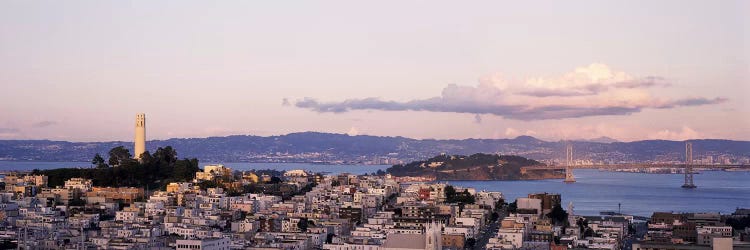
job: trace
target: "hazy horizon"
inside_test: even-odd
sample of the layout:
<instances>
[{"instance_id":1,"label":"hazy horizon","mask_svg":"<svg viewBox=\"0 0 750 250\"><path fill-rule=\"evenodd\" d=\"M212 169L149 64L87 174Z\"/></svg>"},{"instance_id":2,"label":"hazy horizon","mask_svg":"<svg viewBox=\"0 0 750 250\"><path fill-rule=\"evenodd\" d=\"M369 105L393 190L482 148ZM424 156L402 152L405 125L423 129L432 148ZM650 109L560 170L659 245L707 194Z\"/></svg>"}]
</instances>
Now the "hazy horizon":
<instances>
[{"instance_id":1,"label":"hazy horizon","mask_svg":"<svg viewBox=\"0 0 750 250\"><path fill-rule=\"evenodd\" d=\"M750 141L748 140L731 139L721 138L704 138L680 140L656 139L630 140L631 141L619 140L605 136L594 138L583 138L559 139L545 138L528 135L520 135L512 137L500 138L475 138L471 137L461 138L446 138L442 139L432 138L414 138L402 136L381 135L361 134L355 135L344 133L313 131L301 131L297 132L292 132L284 134L259 135L249 134L231 134L214 136L194 137L183 137L161 138L147 138L146 142L153 141L164 141L174 139L202 139L214 137L245 136L256 136L265 137L284 136L297 133L323 133L343 135L354 136L395 137L401 137L409 139L422 140L452 140L493 139L493 140L514 139L521 137L532 137L539 140L550 142L556 142L569 140L572 141L581 141L598 142L597 140L602 139L609 140L607 139L616 140L612 142L621 142L626 143L630 142L654 140L677 141L681 142L685 141L706 140L717 140L740 141ZM134 140L112 140L90 141L61 140L41 139L0 139L0 141L5 140L38 140L63 141L77 143L94 143L121 142L132 143ZM606 144L611 142L602 142Z\"/></svg>"},{"instance_id":2,"label":"hazy horizon","mask_svg":"<svg viewBox=\"0 0 750 250\"><path fill-rule=\"evenodd\" d=\"M306 131L405 137L419 139L514 138L524 134L545 140L588 139L607 137L621 141L709 139L750 140L750 102L745 95L750 92L750 3L746 1L630 1L508 2L482 1L469 4L442 1L357 3L345 2L309 2L292 4L277 2L205 2L5 1L0 3L0 49L0 139L44 139L83 142L106 141L132 141L135 113L146 113L148 140L236 135L279 135Z\"/></svg>"}]
</instances>

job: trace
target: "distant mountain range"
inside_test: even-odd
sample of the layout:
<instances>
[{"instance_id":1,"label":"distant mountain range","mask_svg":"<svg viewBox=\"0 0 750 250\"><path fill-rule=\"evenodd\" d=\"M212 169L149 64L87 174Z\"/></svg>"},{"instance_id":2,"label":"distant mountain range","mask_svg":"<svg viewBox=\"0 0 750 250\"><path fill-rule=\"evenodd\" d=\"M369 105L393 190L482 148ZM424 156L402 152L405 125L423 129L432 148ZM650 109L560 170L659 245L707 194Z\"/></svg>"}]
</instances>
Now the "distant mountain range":
<instances>
[{"instance_id":1,"label":"distant mountain range","mask_svg":"<svg viewBox=\"0 0 750 250\"><path fill-rule=\"evenodd\" d=\"M194 157L204 162L315 162L338 163L391 163L395 160L407 162L427 159L442 153L451 154L470 155L476 153L499 153L505 155L517 155L541 161L548 161L564 159L566 141L545 141L529 136L522 136L512 139L467 139L459 140L413 139L401 137L360 136L312 132L304 132L277 136L258 136L242 135L202 138L185 138L149 141L146 148L152 152L158 147L173 146L181 157ZM627 142L618 142L613 139L604 137L586 141L572 141L575 159L610 162L677 161L684 161L685 141L650 140ZM124 146L132 151L132 143L119 141L109 142L76 142L41 140L0 140L0 160L62 161L89 161L97 152L106 157L108 150L118 146ZM750 142L712 139L692 140L695 159L702 159L710 156L715 161L721 160L745 163L750 160Z\"/></svg>"}]
</instances>

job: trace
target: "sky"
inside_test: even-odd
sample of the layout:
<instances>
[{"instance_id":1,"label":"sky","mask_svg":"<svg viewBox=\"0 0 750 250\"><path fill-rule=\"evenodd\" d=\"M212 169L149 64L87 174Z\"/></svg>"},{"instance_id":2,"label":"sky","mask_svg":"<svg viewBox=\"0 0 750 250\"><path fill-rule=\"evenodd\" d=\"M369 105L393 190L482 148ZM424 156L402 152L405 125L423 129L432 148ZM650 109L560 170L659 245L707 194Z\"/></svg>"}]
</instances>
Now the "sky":
<instances>
[{"instance_id":1,"label":"sky","mask_svg":"<svg viewBox=\"0 0 750 250\"><path fill-rule=\"evenodd\" d=\"M681 140L707 138L750 140L750 15L749 1L371 1L221 1L0 1L0 139L42 139L76 141L132 141L135 113L146 113L148 139L186 138L246 134L267 136L307 131L435 139L506 138L528 135L547 140L590 139L604 136L623 141L654 139Z\"/></svg>"}]
</instances>

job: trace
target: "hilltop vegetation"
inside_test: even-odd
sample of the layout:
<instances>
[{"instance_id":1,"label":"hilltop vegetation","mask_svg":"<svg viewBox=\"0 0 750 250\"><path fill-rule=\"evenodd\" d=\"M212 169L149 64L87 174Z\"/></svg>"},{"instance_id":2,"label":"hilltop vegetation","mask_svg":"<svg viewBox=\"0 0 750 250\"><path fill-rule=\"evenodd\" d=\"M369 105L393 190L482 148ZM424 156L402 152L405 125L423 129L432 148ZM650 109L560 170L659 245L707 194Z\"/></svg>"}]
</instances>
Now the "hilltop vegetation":
<instances>
[{"instance_id":1,"label":"hilltop vegetation","mask_svg":"<svg viewBox=\"0 0 750 250\"><path fill-rule=\"evenodd\" d=\"M128 150L123 147L115 147L109 151L109 159L105 163L104 158L97 154L92 161L93 168L65 168L45 170L34 170L31 174L42 174L49 176L49 186L62 186L66 180L78 177L92 179L94 186L131 187L140 187L153 189L165 187L169 182L188 181L192 179L196 172L200 170L197 159L178 159L176 151L172 147L168 146L164 148L158 148L152 155L147 151L143 154L141 161L134 160Z\"/></svg>"},{"instance_id":2,"label":"hilltop vegetation","mask_svg":"<svg viewBox=\"0 0 750 250\"><path fill-rule=\"evenodd\" d=\"M511 180L532 179L555 178L562 178L559 174L553 173L553 171L537 171L526 173L522 173L521 168L526 166L545 165L537 161L518 156L477 153L469 156L457 155L439 155L424 161L417 161L402 165L394 165L385 171L395 176L415 176L434 177L438 180Z\"/></svg>"}]
</instances>

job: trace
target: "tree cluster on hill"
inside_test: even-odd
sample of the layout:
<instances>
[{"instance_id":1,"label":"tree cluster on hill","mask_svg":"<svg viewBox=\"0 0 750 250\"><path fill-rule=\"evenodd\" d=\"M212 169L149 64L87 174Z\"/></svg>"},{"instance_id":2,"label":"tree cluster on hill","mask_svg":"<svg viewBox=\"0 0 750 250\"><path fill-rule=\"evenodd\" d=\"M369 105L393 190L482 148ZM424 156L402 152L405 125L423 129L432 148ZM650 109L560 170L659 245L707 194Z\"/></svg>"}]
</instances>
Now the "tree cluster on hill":
<instances>
[{"instance_id":1,"label":"tree cluster on hill","mask_svg":"<svg viewBox=\"0 0 750 250\"><path fill-rule=\"evenodd\" d=\"M168 146L164 148L159 148L152 154L147 151L142 154L140 160L133 159L129 151L123 147L115 147L109 151L109 159L105 162L104 158L98 154L93 157L92 163L96 168L66 168L43 170L34 170L32 174L48 175L48 186L62 186L67 179L74 178L90 178L95 186L128 187L142 187L148 189L155 189L164 187L170 182L188 181L192 179L196 172L200 170L197 159L178 159L176 151L172 147Z\"/></svg>"},{"instance_id":2,"label":"tree cluster on hill","mask_svg":"<svg viewBox=\"0 0 750 250\"><path fill-rule=\"evenodd\" d=\"M394 165L385 171L395 176L429 176L437 178L439 180L505 180L520 179L524 177L521 172L521 167L536 165L544 165L536 161L518 156L477 153L469 156L457 155L442 155L436 156L424 161L417 161L402 165Z\"/></svg>"}]
</instances>

